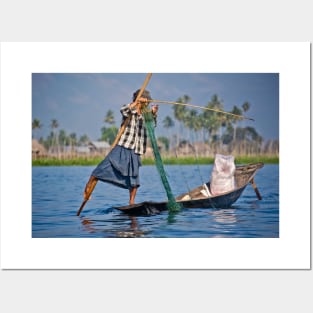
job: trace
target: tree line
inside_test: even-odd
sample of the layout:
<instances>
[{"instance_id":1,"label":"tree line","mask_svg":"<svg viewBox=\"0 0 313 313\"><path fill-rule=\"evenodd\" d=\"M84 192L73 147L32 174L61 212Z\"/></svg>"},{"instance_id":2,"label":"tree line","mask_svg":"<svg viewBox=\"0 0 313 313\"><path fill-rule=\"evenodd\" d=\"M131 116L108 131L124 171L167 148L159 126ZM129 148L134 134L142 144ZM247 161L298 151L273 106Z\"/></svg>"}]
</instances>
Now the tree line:
<instances>
[{"instance_id":1,"label":"tree line","mask_svg":"<svg viewBox=\"0 0 313 313\"><path fill-rule=\"evenodd\" d=\"M40 137L38 141L48 150L60 148L58 147L63 146L83 146L87 144L90 140L87 134L82 135L78 138L77 134L75 132L68 134L66 132L63 128L58 131L59 124L56 119L52 119L50 124L51 132L46 138ZM33 138L37 138L37 131L44 127L41 121L37 118L33 118L32 124Z\"/></svg>"},{"instance_id":2,"label":"tree line","mask_svg":"<svg viewBox=\"0 0 313 313\"><path fill-rule=\"evenodd\" d=\"M173 114L174 118L168 115L161 121L157 121L167 130L167 135L158 137L159 142L163 144L167 152L168 152L188 144L192 147L198 142L205 144L212 154L219 153L237 154L241 155L262 154L271 154L278 155L279 151L279 145L278 138L264 142L263 138L254 127L245 125L245 121L234 115L244 116L249 110L251 106L249 102L245 102L240 106L234 106L230 112L235 115L223 114L215 111L207 110L200 111L195 109L180 105L173 105ZM64 129L58 130L59 125L57 120L53 119L50 124L51 132L45 139L41 137L39 141L48 150L61 146L86 146L90 140L86 133L78 138L76 133L67 134ZM118 132L113 111L109 109L103 119L104 125L100 131L101 134L98 140L105 141L112 144ZM214 110L223 111L224 107L223 103L215 93L205 107ZM35 137L37 131L43 126L38 118L35 118L32 123L33 137ZM177 102L187 104L191 102L191 98L187 94L177 99ZM173 132L177 122L177 132Z\"/></svg>"}]
</instances>

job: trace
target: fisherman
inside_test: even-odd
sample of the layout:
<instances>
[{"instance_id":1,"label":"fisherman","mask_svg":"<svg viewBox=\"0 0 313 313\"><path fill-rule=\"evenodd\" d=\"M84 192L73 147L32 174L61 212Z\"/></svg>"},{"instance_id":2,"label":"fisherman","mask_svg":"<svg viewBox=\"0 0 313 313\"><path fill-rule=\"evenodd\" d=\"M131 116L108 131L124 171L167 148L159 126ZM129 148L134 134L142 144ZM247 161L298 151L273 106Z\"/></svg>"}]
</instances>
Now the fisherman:
<instances>
[{"instance_id":1,"label":"fisherman","mask_svg":"<svg viewBox=\"0 0 313 313\"><path fill-rule=\"evenodd\" d=\"M144 90L140 98L136 99L141 89L139 89L133 93L133 98L131 104L123 105L120 110L123 118L122 124L129 116L130 118L125 129L118 142L104 159L98 165L93 171L84 191L84 199L89 200L93 189L98 180L109 183L122 188L129 190L129 205L134 204L137 191L140 185L139 174L139 169L141 165L141 156L146 152L147 140L147 134L144 122L143 111L148 105L148 101L152 99L149 90ZM158 108L157 104L150 107L156 124Z\"/></svg>"}]
</instances>

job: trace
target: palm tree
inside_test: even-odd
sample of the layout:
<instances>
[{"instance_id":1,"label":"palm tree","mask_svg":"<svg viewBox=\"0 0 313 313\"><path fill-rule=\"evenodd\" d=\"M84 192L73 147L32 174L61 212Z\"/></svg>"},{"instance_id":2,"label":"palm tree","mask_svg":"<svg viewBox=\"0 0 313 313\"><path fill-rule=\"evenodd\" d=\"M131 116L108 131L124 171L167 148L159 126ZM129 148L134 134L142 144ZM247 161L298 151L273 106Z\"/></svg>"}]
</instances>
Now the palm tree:
<instances>
[{"instance_id":1,"label":"palm tree","mask_svg":"<svg viewBox=\"0 0 313 313\"><path fill-rule=\"evenodd\" d=\"M106 114L105 118L104 119L104 123L106 123L110 125L109 127L103 126L101 129L101 136L100 140L106 141L110 144L112 144L118 132L118 130L116 126L114 125L115 123L114 114L112 110L110 109L109 109Z\"/></svg>"},{"instance_id":2,"label":"palm tree","mask_svg":"<svg viewBox=\"0 0 313 313\"><path fill-rule=\"evenodd\" d=\"M174 117L179 121L180 129L179 134L177 137L177 144L179 144L180 138L181 133L182 135L183 128L183 124L185 120L187 112L186 108L185 106L177 105L176 105L173 107L174 111ZM184 95L183 97L178 98L177 102L184 103L189 103L191 99L188 95Z\"/></svg>"},{"instance_id":3,"label":"palm tree","mask_svg":"<svg viewBox=\"0 0 313 313\"><path fill-rule=\"evenodd\" d=\"M216 112L208 110L202 113L202 127L205 128L205 129L208 134L209 140L208 139L210 146L211 144L211 150L212 148L215 154L216 152L216 148L218 143L219 135L218 137L218 132L222 125L224 121L224 119L220 117L221 113ZM223 110L223 104L216 94L214 94L211 98L206 107L210 109L219 110Z\"/></svg>"},{"instance_id":4,"label":"palm tree","mask_svg":"<svg viewBox=\"0 0 313 313\"><path fill-rule=\"evenodd\" d=\"M242 108L244 113L245 113L249 110L250 106L250 103L246 101L246 102L243 103ZM247 136L244 136L243 147L245 152L246 148L246 139L245 137Z\"/></svg>"},{"instance_id":5,"label":"palm tree","mask_svg":"<svg viewBox=\"0 0 313 313\"><path fill-rule=\"evenodd\" d=\"M196 110L194 109L192 109L187 111L187 114L185 114L184 124L189 130L189 138L191 137L190 134L194 131L196 131L197 127L196 121L198 118L198 114Z\"/></svg>"},{"instance_id":6,"label":"palm tree","mask_svg":"<svg viewBox=\"0 0 313 313\"><path fill-rule=\"evenodd\" d=\"M116 126L112 126L108 128L104 126L104 127L101 128L101 136L100 140L103 141L107 141L110 145L113 144L114 141L118 132L118 128Z\"/></svg>"},{"instance_id":7,"label":"palm tree","mask_svg":"<svg viewBox=\"0 0 313 313\"><path fill-rule=\"evenodd\" d=\"M248 111L250 107L250 103L246 101L246 102L243 103L242 107L244 112L247 112Z\"/></svg>"},{"instance_id":8,"label":"palm tree","mask_svg":"<svg viewBox=\"0 0 313 313\"><path fill-rule=\"evenodd\" d=\"M72 145L76 145L77 143L77 137L76 133L71 133L69 136L71 144Z\"/></svg>"},{"instance_id":9,"label":"palm tree","mask_svg":"<svg viewBox=\"0 0 313 313\"><path fill-rule=\"evenodd\" d=\"M173 127L174 127L175 124L173 120L170 116L166 116L163 121L162 124L163 122L163 127L167 129L169 129ZM172 137L170 134L169 139L170 137L169 142L169 146L171 149L171 137Z\"/></svg>"},{"instance_id":10,"label":"palm tree","mask_svg":"<svg viewBox=\"0 0 313 313\"><path fill-rule=\"evenodd\" d=\"M77 138L76 133L71 133L69 136L70 143L71 149L71 154L73 151L73 146L76 146L77 144Z\"/></svg>"},{"instance_id":11,"label":"palm tree","mask_svg":"<svg viewBox=\"0 0 313 313\"><path fill-rule=\"evenodd\" d=\"M79 140L79 144L82 145L87 145L90 140L88 136L88 135L85 134L81 136Z\"/></svg>"},{"instance_id":12,"label":"palm tree","mask_svg":"<svg viewBox=\"0 0 313 313\"><path fill-rule=\"evenodd\" d=\"M65 148L68 144L69 143L69 139L67 135L65 130L63 129L62 128L59 132L58 137L58 141L60 145L61 149L61 153L62 152L64 153L66 148Z\"/></svg>"},{"instance_id":13,"label":"palm tree","mask_svg":"<svg viewBox=\"0 0 313 313\"><path fill-rule=\"evenodd\" d=\"M252 144L252 148L253 150L252 152L256 154L259 153L262 145L263 139L257 132L253 127L246 127L246 130L250 139Z\"/></svg>"},{"instance_id":14,"label":"palm tree","mask_svg":"<svg viewBox=\"0 0 313 313\"><path fill-rule=\"evenodd\" d=\"M58 157L59 155L58 138L57 133L57 132L53 131L58 128L59 125L57 120L55 119L54 118L51 122L50 126L52 130L53 136L53 138L52 145L56 145L57 147Z\"/></svg>"},{"instance_id":15,"label":"palm tree","mask_svg":"<svg viewBox=\"0 0 313 313\"><path fill-rule=\"evenodd\" d=\"M35 118L32 123L32 130L41 129L42 125L39 119Z\"/></svg>"},{"instance_id":16,"label":"palm tree","mask_svg":"<svg viewBox=\"0 0 313 313\"><path fill-rule=\"evenodd\" d=\"M113 125L115 122L114 118L114 114L112 110L110 110L112 109L108 110L104 119L104 122L110 124L108 125Z\"/></svg>"},{"instance_id":17,"label":"palm tree","mask_svg":"<svg viewBox=\"0 0 313 313\"><path fill-rule=\"evenodd\" d=\"M174 126L175 125L173 120L170 116L166 116L163 121L162 124L163 122L163 127L166 128L170 128Z\"/></svg>"},{"instance_id":18,"label":"palm tree","mask_svg":"<svg viewBox=\"0 0 313 313\"><path fill-rule=\"evenodd\" d=\"M51 122L50 126L53 132L55 132L53 130L59 127L58 121L55 119L54 118Z\"/></svg>"},{"instance_id":19,"label":"palm tree","mask_svg":"<svg viewBox=\"0 0 313 313\"><path fill-rule=\"evenodd\" d=\"M234 144L233 148L236 144L236 132L238 119L239 118L235 117L233 119L234 128L233 137L233 146ZM242 110L235 105L233 108L234 109L230 112L236 115L242 115Z\"/></svg>"}]
</instances>

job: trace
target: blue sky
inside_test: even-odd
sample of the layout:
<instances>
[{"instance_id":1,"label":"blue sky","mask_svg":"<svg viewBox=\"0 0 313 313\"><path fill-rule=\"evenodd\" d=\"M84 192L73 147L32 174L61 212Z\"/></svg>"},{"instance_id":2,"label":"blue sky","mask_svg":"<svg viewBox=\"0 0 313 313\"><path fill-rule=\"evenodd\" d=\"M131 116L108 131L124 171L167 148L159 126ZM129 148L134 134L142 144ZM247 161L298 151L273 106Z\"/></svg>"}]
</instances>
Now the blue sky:
<instances>
[{"instance_id":1,"label":"blue sky","mask_svg":"<svg viewBox=\"0 0 313 313\"><path fill-rule=\"evenodd\" d=\"M38 118L43 125L42 129L37 131L37 136L46 137L51 131L50 125L53 118L59 122L59 130L64 129L68 134L75 132L78 138L86 133L92 141L100 138L106 112L110 109L114 112L115 121L118 126L122 118L119 111L121 105L131 102L133 92L141 87L147 73L32 73L32 119ZM243 125L254 127L265 140L279 138L279 73L153 73L147 88L151 93L153 99L175 101L184 95L188 95L191 99L190 104L205 106L215 93L223 102L225 111L231 111L234 105L241 107L244 102L249 101L250 108L246 115L256 121L245 120ZM156 135L161 136L167 133L162 126L163 119L169 114L173 119L173 105L159 104L159 121ZM176 126L178 131L178 122Z\"/></svg>"}]
</instances>

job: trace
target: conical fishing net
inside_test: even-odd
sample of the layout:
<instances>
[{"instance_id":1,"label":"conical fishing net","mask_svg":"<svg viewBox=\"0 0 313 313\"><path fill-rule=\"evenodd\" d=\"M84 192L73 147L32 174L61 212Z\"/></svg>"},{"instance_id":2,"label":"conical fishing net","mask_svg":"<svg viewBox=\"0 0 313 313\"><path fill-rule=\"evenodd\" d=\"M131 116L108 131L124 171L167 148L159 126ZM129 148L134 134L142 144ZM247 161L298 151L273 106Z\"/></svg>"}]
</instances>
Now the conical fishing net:
<instances>
[{"instance_id":1,"label":"conical fishing net","mask_svg":"<svg viewBox=\"0 0 313 313\"><path fill-rule=\"evenodd\" d=\"M147 131L151 144L153 151L154 157L156 164L157 169L159 173L161 180L167 195L168 201L167 206L169 211L172 212L176 212L180 210L181 206L180 204L176 202L175 198L172 193L171 188L167 179L160 153L158 147L157 142L154 131L154 125L155 123L153 115L151 111L145 110L143 113L144 118Z\"/></svg>"}]
</instances>

